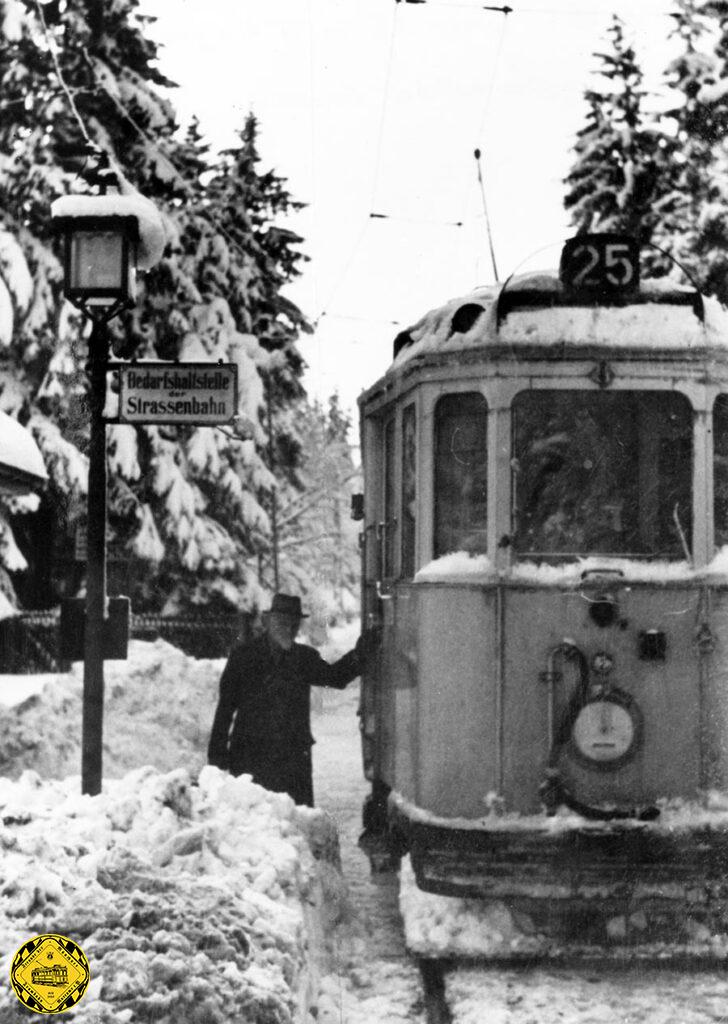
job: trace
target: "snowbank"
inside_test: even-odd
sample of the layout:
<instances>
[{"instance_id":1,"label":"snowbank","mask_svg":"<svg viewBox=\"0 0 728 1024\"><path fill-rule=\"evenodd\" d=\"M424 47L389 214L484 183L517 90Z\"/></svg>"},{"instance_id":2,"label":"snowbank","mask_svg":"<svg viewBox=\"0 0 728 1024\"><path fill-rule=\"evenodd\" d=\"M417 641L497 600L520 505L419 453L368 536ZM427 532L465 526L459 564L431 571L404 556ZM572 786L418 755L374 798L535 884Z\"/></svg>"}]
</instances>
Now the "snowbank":
<instances>
[{"instance_id":1,"label":"snowbank","mask_svg":"<svg viewBox=\"0 0 728 1024\"><path fill-rule=\"evenodd\" d=\"M154 642L131 641L128 661L106 661L105 673L104 748L104 776L109 778L123 776L129 769L149 764L162 771L184 766L194 774L206 763L206 748L218 695L218 687L224 660L193 659L161 639ZM80 772L80 741L83 664L75 663L72 673L46 676L41 690L16 703L15 692L27 686L26 677L2 677L3 703L16 706L0 708L0 774L17 778L24 769L32 769L44 777L60 778Z\"/></svg>"},{"instance_id":2,"label":"snowbank","mask_svg":"<svg viewBox=\"0 0 728 1024\"><path fill-rule=\"evenodd\" d=\"M106 784L102 796L81 796L78 777L44 783L35 772L25 772L19 781L0 780L2 875L0 886L0 948L6 953L0 967L6 978L14 951L33 934L56 931L79 941L91 964L90 989L68 1019L99 1024L156 1021L166 1024L222 1024L233 1019L279 1024L305 1018L315 984L308 937L318 896L316 863L307 838L320 849L327 825L323 813L296 807L287 795L268 793L245 776L235 779L213 767L204 767L195 786L184 768L165 774L147 766ZM0 990L0 1021L17 1020L18 1003L7 985Z\"/></svg>"},{"instance_id":3,"label":"snowbank","mask_svg":"<svg viewBox=\"0 0 728 1024\"><path fill-rule=\"evenodd\" d=\"M128 661L107 662L104 728L104 792L96 798L79 795L82 664L67 674L0 678L0 830L0 947L7 959L33 934L54 930L78 940L90 960L92 984L71 1019L96 1024L159 1021L163 1024L212 1024L238 1019L274 1024L305 1020L317 997L319 964L327 922L323 899L342 890L337 833L331 819L320 811L295 806L287 795L269 793L245 776L237 780L205 764L207 744L224 660L197 660L159 640L130 643ZM17 1021L18 1002L8 988L0 991L0 1024Z\"/></svg>"}]
</instances>

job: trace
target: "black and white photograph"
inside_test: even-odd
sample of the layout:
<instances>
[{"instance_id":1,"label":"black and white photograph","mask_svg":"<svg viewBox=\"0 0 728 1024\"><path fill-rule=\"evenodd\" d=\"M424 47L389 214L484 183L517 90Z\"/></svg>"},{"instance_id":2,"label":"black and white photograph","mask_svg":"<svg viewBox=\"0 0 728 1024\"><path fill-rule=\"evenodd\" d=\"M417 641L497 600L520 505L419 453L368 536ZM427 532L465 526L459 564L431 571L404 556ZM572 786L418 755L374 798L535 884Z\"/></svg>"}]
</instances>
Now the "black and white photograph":
<instances>
[{"instance_id":1,"label":"black and white photograph","mask_svg":"<svg viewBox=\"0 0 728 1024\"><path fill-rule=\"evenodd\" d=\"M77 1024L728 1024L728 1L711 0L0 0L0 1024L59 1014Z\"/></svg>"}]
</instances>

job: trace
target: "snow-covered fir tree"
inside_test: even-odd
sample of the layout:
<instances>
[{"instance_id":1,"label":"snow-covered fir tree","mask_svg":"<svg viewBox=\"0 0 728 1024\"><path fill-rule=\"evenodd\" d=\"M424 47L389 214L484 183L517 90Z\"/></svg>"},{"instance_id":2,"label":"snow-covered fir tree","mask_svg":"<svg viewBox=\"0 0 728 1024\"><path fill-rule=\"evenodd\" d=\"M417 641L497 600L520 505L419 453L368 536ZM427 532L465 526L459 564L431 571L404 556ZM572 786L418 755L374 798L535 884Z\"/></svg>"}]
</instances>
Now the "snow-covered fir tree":
<instances>
[{"instance_id":1,"label":"snow-covered fir tree","mask_svg":"<svg viewBox=\"0 0 728 1024\"><path fill-rule=\"evenodd\" d=\"M715 18L702 0L676 0L672 15L674 22L673 37L680 45L680 50L665 71L672 101L662 116L671 140L669 160L664 164L655 205L657 220L653 241L674 258L699 287L713 292L710 268L706 263L707 249L726 212L720 209L721 183L716 177L720 165L720 139L724 133L716 84L719 78L719 60L711 48L715 41Z\"/></svg>"},{"instance_id":2,"label":"snow-covered fir tree","mask_svg":"<svg viewBox=\"0 0 728 1024\"><path fill-rule=\"evenodd\" d=\"M681 144L675 166L681 174L672 193L679 213L671 225L675 253L697 283L705 292L716 295L724 302L728 301L728 135L728 4L723 0L682 0L677 5L676 20L686 42L683 62L673 66L674 85L685 99L674 115Z\"/></svg>"},{"instance_id":3,"label":"snow-covered fir tree","mask_svg":"<svg viewBox=\"0 0 728 1024\"><path fill-rule=\"evenodd\" d=\"M351 519L351 496L362 488L361 470L354 460L349 438L351 423L336 394L330 397L325 408L318 400L301 402L297 413L303 448L300 471L303 488L298 491L289 487L282 490L277 526L281 585L307 594L309 604L318 615L330 619L345 618L357 609L360 563L358 536L360 524Z\"/></svg>"},{"instance_id":4,"label":"snow-covered fir tree","mask_svg":"<svg viewBox=\"0 0 728 1024\"><path fill-rule=\"evenodd\" d=\"M300 396L301 360L294 343L305 318L279 294L302 258L295 248L299 240L277 222L294 205L279 176L258 172L254 120L246 122L239 149L214 164L195 124L179 142L174 109L157 88L169 84L156 67L157 49L145 36L146 20L137 13L137 0L57 0L44 4L23 0L0 0L0 95L0 214L4 235L18 246L29 271L23 301L15 303L13 330L0 349L0 406L28 423L44 453L51 481L39 517L23 520L23 545L31 565L24 591L32 602L49 604L82 582L72 563L73 535L83 525L88 417L85 402L86 330L61 295L61 270L49 230L51 201L62 193L83 189L81 175L94 147L107 153L115 167L163 212L169 241L163 261L144 278L137 307L113 324L115 355L236 361L241 392L239 429L112 426L109 430L110 519L129 574L123 589L131 593L136 607L249 606L258 601L257 556L270 547L269 499L276 482L266 461L269 448L264 411L267 380L274 410L273 469L293 477L298 447L289 404Z\"/></svg>"},{"instance_id":5,"label":"snow-covered fir tree","mask_svg":"<svg viewBox=\"0 0 728 1024\"><path fill-rule=\"evenodd\" d=\"M645 115L643 76L633 48L626 40L623 21L615 15L607 32L608 46L607 51L597 53L599 85L585 92L588 112L585 125L578 133L574 148L575 160L566 180L567 191L564 203L578 231L614 231L632 235L644 242L650 239L655 226L651 205L662 160L663 139L661 134Z\"/></svg>"}]
</instances>

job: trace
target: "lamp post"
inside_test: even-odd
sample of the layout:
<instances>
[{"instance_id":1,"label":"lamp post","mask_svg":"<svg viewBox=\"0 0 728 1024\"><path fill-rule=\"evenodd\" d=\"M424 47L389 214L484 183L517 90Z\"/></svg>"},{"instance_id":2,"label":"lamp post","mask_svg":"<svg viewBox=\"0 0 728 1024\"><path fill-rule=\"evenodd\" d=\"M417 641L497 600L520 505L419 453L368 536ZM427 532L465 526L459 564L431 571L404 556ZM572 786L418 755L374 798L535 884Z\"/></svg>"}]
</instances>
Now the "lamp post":
<instances>
[{"instance_id":1,"label":"lamp post","mask_svg":"<svg viewBox=\"0 0 728 1024\"><path fill-rule=\"evenodd\" d=\"M106 433L104 413L110 345L108 323L115 315L134 303L139 226L137 216L121 216L112 213L90 216L54 216L54 227L64 238L64 290L67 298L92 322L86 371L89 383L90 431L87 511L87 567L82 728L82 792L92 795L100 794L102 782L103 709L104 693L104 639L106 615L106 515L107 493Z\"/></svg>"}]
</instances>

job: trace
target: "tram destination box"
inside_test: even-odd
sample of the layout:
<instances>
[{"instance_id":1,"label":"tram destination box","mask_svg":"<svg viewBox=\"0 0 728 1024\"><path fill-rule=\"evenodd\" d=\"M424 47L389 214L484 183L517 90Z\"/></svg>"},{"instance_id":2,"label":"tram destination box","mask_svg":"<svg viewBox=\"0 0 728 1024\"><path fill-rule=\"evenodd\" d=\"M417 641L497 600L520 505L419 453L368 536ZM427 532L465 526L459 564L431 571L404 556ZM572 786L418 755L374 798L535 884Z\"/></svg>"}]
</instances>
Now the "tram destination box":
<instances>
[{"instance_id":1,"label":"tram destination box","mask_svg":"<svg viewBox=\"0 0 728 1024\"><path fill-rule=\"evenodd\" d=\"M119 406L118 423L141 423L214 425L231 422L237 413L237 365L233 363L192 362L182 363L149 363L116 364L112 367L118 375L119 389Z\"/></svg>"}]
</instances>

